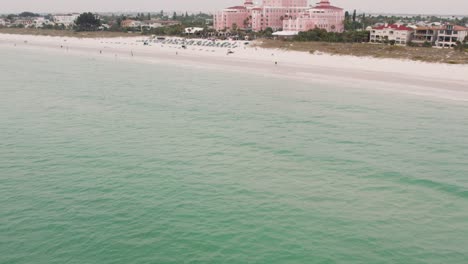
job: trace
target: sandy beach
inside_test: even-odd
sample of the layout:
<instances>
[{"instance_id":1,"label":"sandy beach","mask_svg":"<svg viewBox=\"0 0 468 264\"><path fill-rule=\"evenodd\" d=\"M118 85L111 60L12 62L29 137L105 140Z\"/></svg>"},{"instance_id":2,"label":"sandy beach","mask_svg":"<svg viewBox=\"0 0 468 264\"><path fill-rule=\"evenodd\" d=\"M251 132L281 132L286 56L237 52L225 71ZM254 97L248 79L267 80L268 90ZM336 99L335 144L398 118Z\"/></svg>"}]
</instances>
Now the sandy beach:
<instances>
[{"instance_id":1,"label":"sandy beach","mask_svg":"<svg viewBox=\"0 0 468 264\"><path fill-rule=\"evenodd\" d=\"M0 48L40 50L44 52L61 52L70 56L77 55L107 58L122 60L131 60L149 63L159 63L174 64L186 67L200 67L232 72L245 72L267 76L274 78L293 79L318 83L347 82L347 87L354 88L379 89L389 91L427 96L453 100L468 101L468 65L459 65L437 64L389 59L361 58L349 56L335 56L324 54L313 54L300 52L257 48L252 41L247 46L243 41L236 43L237 48L229 48L211 47L191 45L184 48L176 44L151 43L144 46L145 37L101 39L82 39L74 38L18 35L0 34ZM234 53L228 54L231 49Z\"/></svg>"}]
</instances>

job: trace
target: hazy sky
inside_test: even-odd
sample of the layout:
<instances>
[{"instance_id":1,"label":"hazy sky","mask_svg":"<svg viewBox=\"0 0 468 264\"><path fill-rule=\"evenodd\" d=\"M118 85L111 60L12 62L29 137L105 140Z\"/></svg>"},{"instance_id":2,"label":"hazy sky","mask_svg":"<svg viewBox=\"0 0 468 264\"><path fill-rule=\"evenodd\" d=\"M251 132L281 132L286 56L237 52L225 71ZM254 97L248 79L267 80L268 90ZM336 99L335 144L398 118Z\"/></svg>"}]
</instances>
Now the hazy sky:
<instances>
[{"instance_id":1,"label":"hazy sky","mask_svg":"<svg viewBox=\"0 0 468 264\"><path fill-rule=\"evenodd\" d=\"M188 11L214 11L221 8L242 3L243 0L27 0L26 0L0 0L0 13L5 13L26 11L41 12L68 12L73 11L77 12L86 11L142 11L146 12L151 11L167 10ZM468 0L331 0L332 4L343 7L350 10L355 9L367 12L387 12L416 14L420 13L441 14L453 14L468 15ZM310 0L311 4L318 1Z\"/></svg>"}]
</instances>

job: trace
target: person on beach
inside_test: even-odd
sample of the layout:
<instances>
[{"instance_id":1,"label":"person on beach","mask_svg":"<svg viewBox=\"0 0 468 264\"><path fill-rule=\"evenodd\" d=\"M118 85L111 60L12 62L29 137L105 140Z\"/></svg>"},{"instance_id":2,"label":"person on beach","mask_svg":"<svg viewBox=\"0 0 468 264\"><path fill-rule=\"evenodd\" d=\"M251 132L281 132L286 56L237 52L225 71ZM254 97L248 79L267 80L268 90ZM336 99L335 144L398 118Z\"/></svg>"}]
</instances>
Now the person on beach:
<instances>
[{"instance_id":1,"label":"person on beach","mask_svg":"<svg viewBox=\"0 0 468 264\"><path fill-rule=\"evenodd\" d=\"M279 64L277 63L279 62L275 61L275 65Z\"/></svg>"},{"instance_id":2,"label":"person on beach","mask_svg":"<svg viewBox=\"0 0 468 264\"><path fill-rule=\"evenodd\" d=\"M102 54L102 50L100 50L100 54Z\"/></svg>"},{"instance_id":3,"label":"person on beach","mask_svg":"<svg viewBox=\"0 0 468 264\"><path fill-rule=\"evenodd\" d=\"M132 50L131 53L132 58L134 55Z\"/></svg>"}]
</instances>

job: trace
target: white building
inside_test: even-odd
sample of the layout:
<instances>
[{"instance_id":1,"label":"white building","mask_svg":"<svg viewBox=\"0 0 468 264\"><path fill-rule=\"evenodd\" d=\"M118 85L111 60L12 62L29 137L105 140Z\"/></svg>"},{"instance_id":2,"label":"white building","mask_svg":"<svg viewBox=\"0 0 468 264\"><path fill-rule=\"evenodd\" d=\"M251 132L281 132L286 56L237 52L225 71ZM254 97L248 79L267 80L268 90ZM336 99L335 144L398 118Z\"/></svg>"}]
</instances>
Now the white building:
<instances>
[{"instance_id":1,"label":"white building","mask_svg":"<svg viewBox=\"0 0 468 264\"><path fill-rule=\"evenodd\" d=\"M144 24L140 21L128 19L121 22L121 27L124 28L141 28Z\"/></svg>"},{"instance_id":2,"label":"white building","mask_svg":"<svg viewBox=\"0 0 468 264\"><path fill-rule=\"evenodd\" d=\"M390 43L394 42L395 45L406 45L411 40L413 35L414 29L401 25L394 24L392 25L386 25L372 28L370 35L370 43Z\"/></svg>"},{"instance_id":3,"label":"white building","mask_svg":"<svg viewBox=\"0 0 468 264\"><path fill-rule=\"evenodd\" d=\"M67 26L67 27L70 26L74 25L74 24L76 20L79 16L81 14L62 14L60 15L54 15L53 17L53 21L57 24Z\"/></svg>"},{"instance_id":4,"label":"white building","mask_svg":"<svg viewBox=\"0 0 468 264\"><path fill-rule=\"evenodd\" d=\"M436 43L436 47L453 47L457 46L457 41L463 42L464 40L468 35L468 28L460 26L448 25L446 25L439 29L437 38Z\"/></svg>"},{"instance_id":5,"label":"white building","mask_svg":"<svg viewBox=\"0 0 468 264\"><path fill-rule=\"evenodd\" d=\"M16 26L21 26L25 28L34 27L34 20L29 18L26 18L22 19L18 19L14 21L13 25Z\"/></svg>"},{"instance_id":6,"label":"white building","mask_svg":"<svg viewBox=\"0 0 468 264\"><path fill-rule=\"evenodd\" d=\"M40 28L46 25L54 25L54 23L53 22L49 20L44 18L45 17L38 17L33 20L34 26L34 27L39 28Z\"/></svg>"},{"instance_id":7,"label":"white building","mask_svg":"<svg viewBox=\"0 0 468 264\"><path fill-rule=\"evenodd\" d=\"M151 20L149 21L145 21L144 25L143 26L147 28L158 28L163 27L163 25L160 20Z\"/></svg>"}]
</instances>

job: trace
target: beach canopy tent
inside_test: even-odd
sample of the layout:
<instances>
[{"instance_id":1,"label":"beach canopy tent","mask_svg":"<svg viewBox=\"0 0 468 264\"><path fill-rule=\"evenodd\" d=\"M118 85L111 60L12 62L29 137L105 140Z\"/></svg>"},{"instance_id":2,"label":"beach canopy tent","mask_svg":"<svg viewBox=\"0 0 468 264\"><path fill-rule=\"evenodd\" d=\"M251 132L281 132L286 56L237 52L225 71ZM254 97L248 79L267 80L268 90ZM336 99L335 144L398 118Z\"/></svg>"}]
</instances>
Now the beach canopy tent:
<instances>
[{"instance_id":1,"label":"beach canopy tent","mask_svg":"<svg viewBox=\"0 0 468 264\"><path fill-rule=\"evenodd\" d=\"M187 34L195 34L199 32L201 32L205 29L204 28L196 27L189 27L184 29L186 35Z\"/></svg>"},{"instance_id":2,"label":"beach canopy tent","mask_svg":"<svg viewBox=\"0 0 468 264\"><path fill-rule=\"evenodd\" d=\"M273 36L284 37L292 37L298 35L299 32L297 31L277 31L272 34Z\"/></svg>"},{"instance_id":3,"label":"beach canopy tent","mask_svg":"<svg viewBox=\"0 0 468 264\"><path fill-rule=\"evenodd\" d=\"M295 37L293 36L297 36L299 32L297 31L278 31L271 34L276 38L285 39L289 39Z\"/></svg>"}]
</instances>

